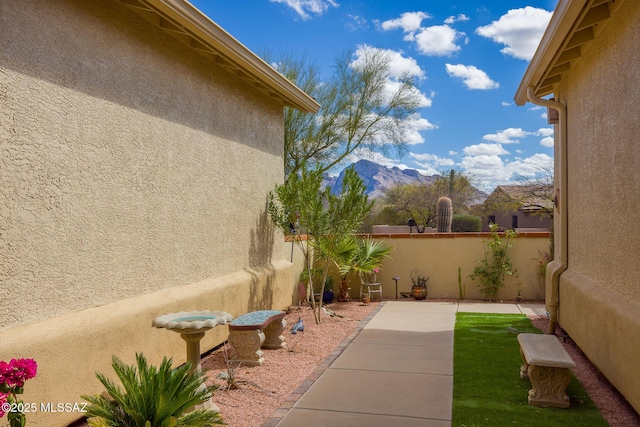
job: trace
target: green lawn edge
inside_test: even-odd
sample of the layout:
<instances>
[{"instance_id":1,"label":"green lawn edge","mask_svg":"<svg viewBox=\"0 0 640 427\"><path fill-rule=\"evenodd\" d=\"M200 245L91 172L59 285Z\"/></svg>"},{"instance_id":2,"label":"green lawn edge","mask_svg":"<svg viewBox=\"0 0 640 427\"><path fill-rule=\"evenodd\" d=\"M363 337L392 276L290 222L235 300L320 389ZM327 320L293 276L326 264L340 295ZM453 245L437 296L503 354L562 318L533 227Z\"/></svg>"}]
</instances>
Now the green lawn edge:
<instances>
[{"instance_id":1,"label":"green lawn edge","mask_svg":"<svg viewBox=\"0 0 640 427\"><path fill-rule=\"evenodd\" d=\"M457 313L456 317L454 339L454 373L452 426L468 427L473 426L557 426L562 427L609 426L578 380L573 376L567 391L571 401L570 409L530 407L527 401L528 391L531 387L529 380L520 378L519 369L522 364L517 337L517 332L540 333L526 316L511 314Z\"/></svg>"}]
</instances>

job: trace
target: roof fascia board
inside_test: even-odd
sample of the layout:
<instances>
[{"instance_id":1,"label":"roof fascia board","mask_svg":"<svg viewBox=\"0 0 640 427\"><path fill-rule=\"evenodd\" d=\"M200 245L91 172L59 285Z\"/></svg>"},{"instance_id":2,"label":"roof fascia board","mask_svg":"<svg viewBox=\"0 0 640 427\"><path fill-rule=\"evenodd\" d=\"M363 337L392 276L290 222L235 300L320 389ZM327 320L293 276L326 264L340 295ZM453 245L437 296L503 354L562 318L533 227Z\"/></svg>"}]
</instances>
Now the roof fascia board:
<instances>
[{"instance_id":1,"label":"roof fascia board","mask_svg":"<svg viewBox=\"0 0 640 427\"><path fill-rule=\"evenodd\" d=\"M148 4L165 14L187 30L198 36L227 57L227 59L237 63L243 71L248 73L278 94L292 107L310 113L316 113L321 106L312 98L275 70L269 65L187 1L183 0L143 0Z\"/></svg>"},{"instance_id":2,"label":"roof fascia board","mask_svg":"<svg viewBox=\"0 0 640 427\"><path fill-rule=\"evenodd\" d=\"M530 62L514 97L516 104L520 106L524 105L527 101L527 88L532 87L536 88L541 82L542 77L567 36L568 35L588 0L560 0L534 55Z\"/></svg>"}]
</instances>

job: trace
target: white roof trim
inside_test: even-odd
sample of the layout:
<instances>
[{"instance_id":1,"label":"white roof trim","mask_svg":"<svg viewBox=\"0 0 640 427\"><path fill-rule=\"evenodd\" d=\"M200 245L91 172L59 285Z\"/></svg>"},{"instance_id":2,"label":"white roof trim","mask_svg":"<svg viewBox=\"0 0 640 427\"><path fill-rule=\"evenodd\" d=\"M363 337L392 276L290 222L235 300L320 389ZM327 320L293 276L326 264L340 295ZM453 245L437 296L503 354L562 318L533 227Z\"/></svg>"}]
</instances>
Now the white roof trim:
<instances>
[{"instance_id":1,"label":"white roof trim","mask_svg":"<svg viewBox=\"0 0 640 427\"><path fill-rule=\"evenodd\" d=\"M571 69L572 63L578 61L591 42L602 29L623 0L560 0L536 51L526 71L514 97L517 105L524 105L527 101L527 88L532 87L536 96L541 97L553 93L563 76Z\"/></svg>"}]
</instances>

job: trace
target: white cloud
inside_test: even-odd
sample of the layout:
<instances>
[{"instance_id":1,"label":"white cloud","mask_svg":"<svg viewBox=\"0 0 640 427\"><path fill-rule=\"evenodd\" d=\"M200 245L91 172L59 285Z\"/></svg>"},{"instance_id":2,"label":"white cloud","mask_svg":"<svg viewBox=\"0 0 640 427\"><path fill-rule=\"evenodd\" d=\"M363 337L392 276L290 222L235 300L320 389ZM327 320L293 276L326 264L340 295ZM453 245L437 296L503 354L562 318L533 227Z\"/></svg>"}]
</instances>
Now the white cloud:
<instances>
[{"instance_id":1,"label":"white cloud","mask_svg":"<svg viewBox=\"0 0 640 427\"><path fill-rule=\"evenodd\" d=\"M392 96L399 90L402 84L396 80L389 80L386 84L384 89L384 93L386 101L390 101ZM409 90L413 96L417 98L420 107L431 107L432 103L431 99L427 97L415 87Z\"/></svg>"},{"instance_id":2,"label":"white cloud","mask_svg":"<svg viewBox=\"0 0 640 427\"><path fill-rule=\"evenodd\" d=\"M539 174L543 171L549 170L553 168L553 158L545 154L538 153L528 158L516 160L507 164L505 169L514 177L518 176L533 177Z\"/></svg>"},{"instance_id":3,"label":"white cloud","mask_svg":"<svg viewBox=\"0 0 640 427\"><path fill-rule=\"evenodd\" d=\"M554 129L552 128L540 128L536 133L537 135L544 136L550 136L554 135Z\"/></svg>"},{"instance_id":4,"label":"white cloud","mask_svg":"<svg viewBox=\"0 0 640 427\"><path fill-rule=\"evenodd\" d=\"M541 145L545 147L553 147L554 145L554 138L552 137L547 136L540 140L540 145Z\"/></svg>"},{"instance_id":5,"label":"white cloud","mask_svg":"<svg viewBox=\"0 0 640 427\"><path fill-rule=\"evenodd\" d=\"M392 30L400 28L406 33L413 33L421 27L422 20L430 18L432 16L425 12L405 12L398 18L382 22L381 28L386 31Z\"/></svg>"},{"instance_id":6,"label":"white cloud","mask_svg":"<svg viewBox=\"0 0 640 427\"><path fill-rule=\"evenodd\" d=\"M271 2L282 3L292 8L304 20L311 18L310 14L321 15L331 7L339 7L338 3L333 0L270 0Z\"/></svg>"},{"instance_id":7,"label":"white cloud","mask_svg":"<svg viewBox=\"0 0 640 427\"><path fill-rule=\"evenodd\" d=\"M416 33L414 38L419 52L428 56L448 56L460 50L460 46L456 45L456 40L466 34L457 31L447 25L441 25L422 28Z\"/></svg>"},{"instance_id":8,"label":"white cloud","mask_svg":"<svg viewBox=\"0 0 640 427\"><path fill-rule=\"evenodd\" d=\"M471 156L476 156L487 155L491 156L496 155L504 155L510 153L504 149L501 144L492 144L480 143L480 144L468 146L463 149L464 154Z\"/></svg>"},{"instance_id":9,"label":"white cloud","mask_svg":"<svg viewBox=\"0 0 640 427\"><path fill-rule=\"evenodd\" d=\"M421 78L421 79L425 78L425 73L414 58L409 57L405 57L399 52L391 50L385 50L386 53L390 60L390 71L393 78L399 78L407 74L411 76Z\"/></svg>"},{"instance_id":10,"label":"white cloud","mask_svg":"<svg viewBox=\"0 0 640 427\"><path fill-rule=\"evenodd\" d=\"M504 106L509 106L513 105L509 102L506 102L505 101L501 102L501 105Z\"/></svg>"},{"instance_id":11,"label":"white cloud","mask_svg":"<svg viewBox=\"0 0 640 427\"><path fill-rule=\"evenodd\" d=\"M545 147L553 147L554 145L554 129L552 128L541 128L536 132L534 133L535 135L544 137L540 140L540 145L544 146Z\"/></svg>"},{"instance_id":12,"label":"white cloud","mask_svg":"<svg viewBox=\"0 0 640 427\"><path fill-rule=\"evenodd\" d=\"M428 120L416 114L408 119L403 123L403 138L406 143L410 145L414 145L424 143L424 138L420 132L427 130L432 130L438 128L438 126L429 122Z\"/></svg>"},{"instance_id":13,"label":"white cloud","mask_svg":"<svg viewBox=\"0 0 640 427\"><path fill-rule=\"evenodd\" d=\"M435 168L445 166L452 166L456 164L452 159L440 157L434 154L423 153L423 154L410 153L410 157L411 157L420 165L424 167Z\"/></svg>"},{"instance_id":14,"label":"white cloud","mask_svg":"<svg viewBox=\"0 0 640 427\"><path fill-rule=\"evenodd\" d=\"M368 24L367 20L363 17L355 15L348 14L347 17L349 20L345 25L345 27L351 31L354 31L361 28L367 28Z\"/></svg>"},{"instance_id":15,"label":"white cloud","mask_svg":"<svg viewBox=\"0 0 640 427\"><path fill-rule=\"evenodd\" d=\"M376 48L366 45L362 45L357 48L354 59L350 65L355 67L362 62L365 57L375 54L384 54L389 60L390 72L383 91L384 101L389 102L394 94L400 89L401 84L398 79L401 77L408 75L420 78L424 78L424 73L420 67L414 59L405 57L399 52L391 50ZM422 117L418 114L414 114L399 124L403 142L412 145L424 143L424 138L421 133L423 131L437 129L437 125L430 123L427 119ZM420 107L430 107L433 101L417 89L419 88L414 87L410 89L412 96L417 98ZM376 137L376 144L383 145L388 143L389 139L389 135L381 133ZM387 118L387 122L379 124L382 128L384 124L389 124L392 118Z\"/></svg>"},{"instance_id":16,"label":"white cloud","mask_svg":"<svg viewBox=\"0 0 640 427\"><path fill-rule=\"evenodd\" d=\"M447 153L451 156L457 155L458 153L458 152L451 150Z\"/></svg>"},{"instance_id":17,"label":"white cloud","mask_svg":"<svg viewBox=\"0 0 640 427\"><path fill-rule=\"evenodd\" d=\"M438 157L437 155L424 153L424 154L409 153L409 156L413 158L416 164L423 168L425 175L435 175L439 173L443 168L454 166L455 162L451 159L444 157Z\"/></svg>"},{"instance_id":18,"label":"white cloud","mask_svg":"<svg viewBox=\"0 0 640 427\"><path fill-rule=\"evenodd\" d=\"M498 20L486 26L478 27L476 33L487 38L491 38L494 42L502 44L506 46L501 50L502 53L519 59L530 60L533 56L553 13L542 9L527 6L524 8L510 10Z\"/></svg>"},{"instance_id":19,"label":"white cloud","mask_svg":"<svg viewBox=\"0 0 640 427\"><path fill-rule=\"evenodd\" d=\"M519 143L519 139L521 139L531 134L530 132L527 132L519 128L509 128L494 134L488 134L483 136L484 140L505 144L515 143Z\"/></svg>"},{"instance_id":20,"label":"white cloud","mask_svg":"<svg viewBox=\"0 0 640 427\"><path fill-rule=\"evenodd\" d=\"M389 61L389 69L392 78L397 79L404 76L416 77L420 79L425 78L425 73L414 58L403 56L401 52L389 49L383 49L364 44L365 45L359 45L355 53L355 58L351 63L352 66L361 64L364 57L373 55L377 53L385 55Z\"/></svg>"},{"instance_id":21,"label":"white cloud","mask_svg":"<svg viewBox=\"0 0 640 427\"><path fill-rule=\"evenodd\" d=\"M444 22L446 24L452 24L458 21L467 21L471 18L468 17L464 14L459 14L456 16L451 16L447 18Z\"/></svg>"},{"instance_id":22,"label":"white cloud","mask_svg":"<svg viewBox=\"0 0 640 427\"><path fill-rule=\"evenodd\" d=\"M426 77L424 72L415 59L409 57L405 57L399 52L393 50L376 48L368 45L359 45L355 53L355 57L350 66L357 66L363 62L365 57L377 54L384 54L389 60L389 68L390 74L384 89L384 95L389 101L395 92L400 88L401 84L398 79L405 76L416 77L421 79ZM433 101L415 87L411 89L414 96L418 99L420 107L430 107Z\"/></svg>"},{"instance_id":23,"label":"white cloud","mask_svg":"<svg viewBox=\"0 0 640 427\"><path fill-rule=\"evenodd\" d=\"M497 155L479 155L477 156L468 156L463 158L461 162L461 166L464 171L473 177L474 182L477 182L480 188L487 190L502 182L508 181L511 177L511 173L505 170L505 166L501 158Z\"/></svg>"},{"instance_id":24,"label":"white cloud","mask_svg":"<svg viewBox=\"0 0 640 427\"><path fill-rule=\"evenodd\" d=\"M365 159L387 167L392 167L396 166L396 162L389 158L378 152L373 151L367 148L358 148L348 156L344 160L343 164L348 164L355 163L359 160Z\"/></svg>"},{"instance_id":25,"label":"white cloud","mask_svg":"<svg viewBox=\"0 0 640 427\"><path fill-rule=\"evenodd\" d=\"M498 83L490 79L488 75L483 71L474 66L466 66L462 64L453 65L451 64L446 64L446 69L448 74L453 77L460 78L467 87L469 89L477 89L481 90L494 89L499 87Z\"/></svg>"},{"instance_id":26,"label":"white cloud","mask_svg":"<svg viewBox=\"0 0 640 427\"><path fill-rule=\"evenodd\" d=\"M524 159L519 158L513 161L504 160L498 155L491 155L487 154L477 155L469 155L464 158L460 164L463 170L471 176L481 189L488 191L492 191L497 185L513 183L518 176L522 176L533 177L545 170L549 170L553 165L553 159L547 155L539 153Z\"/></svg>"}]
</instances>

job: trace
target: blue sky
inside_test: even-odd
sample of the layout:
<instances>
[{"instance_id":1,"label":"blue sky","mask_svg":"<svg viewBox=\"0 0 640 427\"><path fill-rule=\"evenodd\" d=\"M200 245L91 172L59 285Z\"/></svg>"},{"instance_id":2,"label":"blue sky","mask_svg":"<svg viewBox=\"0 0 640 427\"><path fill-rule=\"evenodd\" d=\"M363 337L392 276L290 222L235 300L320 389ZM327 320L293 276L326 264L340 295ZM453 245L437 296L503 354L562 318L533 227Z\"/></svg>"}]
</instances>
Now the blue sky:
<instances>
[{"instance_id":1,"label":"blue sky","mask_svg":"<svg viewBox=\"0 0 640 427\"><path fill-rule=\"evenodd\" d=\"M304 55L315 61L329 74L335 58L346 51L354 51L354 60L363 49L384 49L391 59L394 70L412 72L417 78L424 105L418 117L408 123L407 139L410 151L401 158L366 152L356 153L348 163L366 158L389 167L412 168L429 175L453 168L468 173L479 187L490 192L496 185L511 183L519 176L530 176L551 166L553 159L553 126L547 124L546 110L532 104L517 108L513 97L558 0L467 0L435 1L261 0L192 0L193 4L252 51Z\"/></svg>"}]
</instances>

